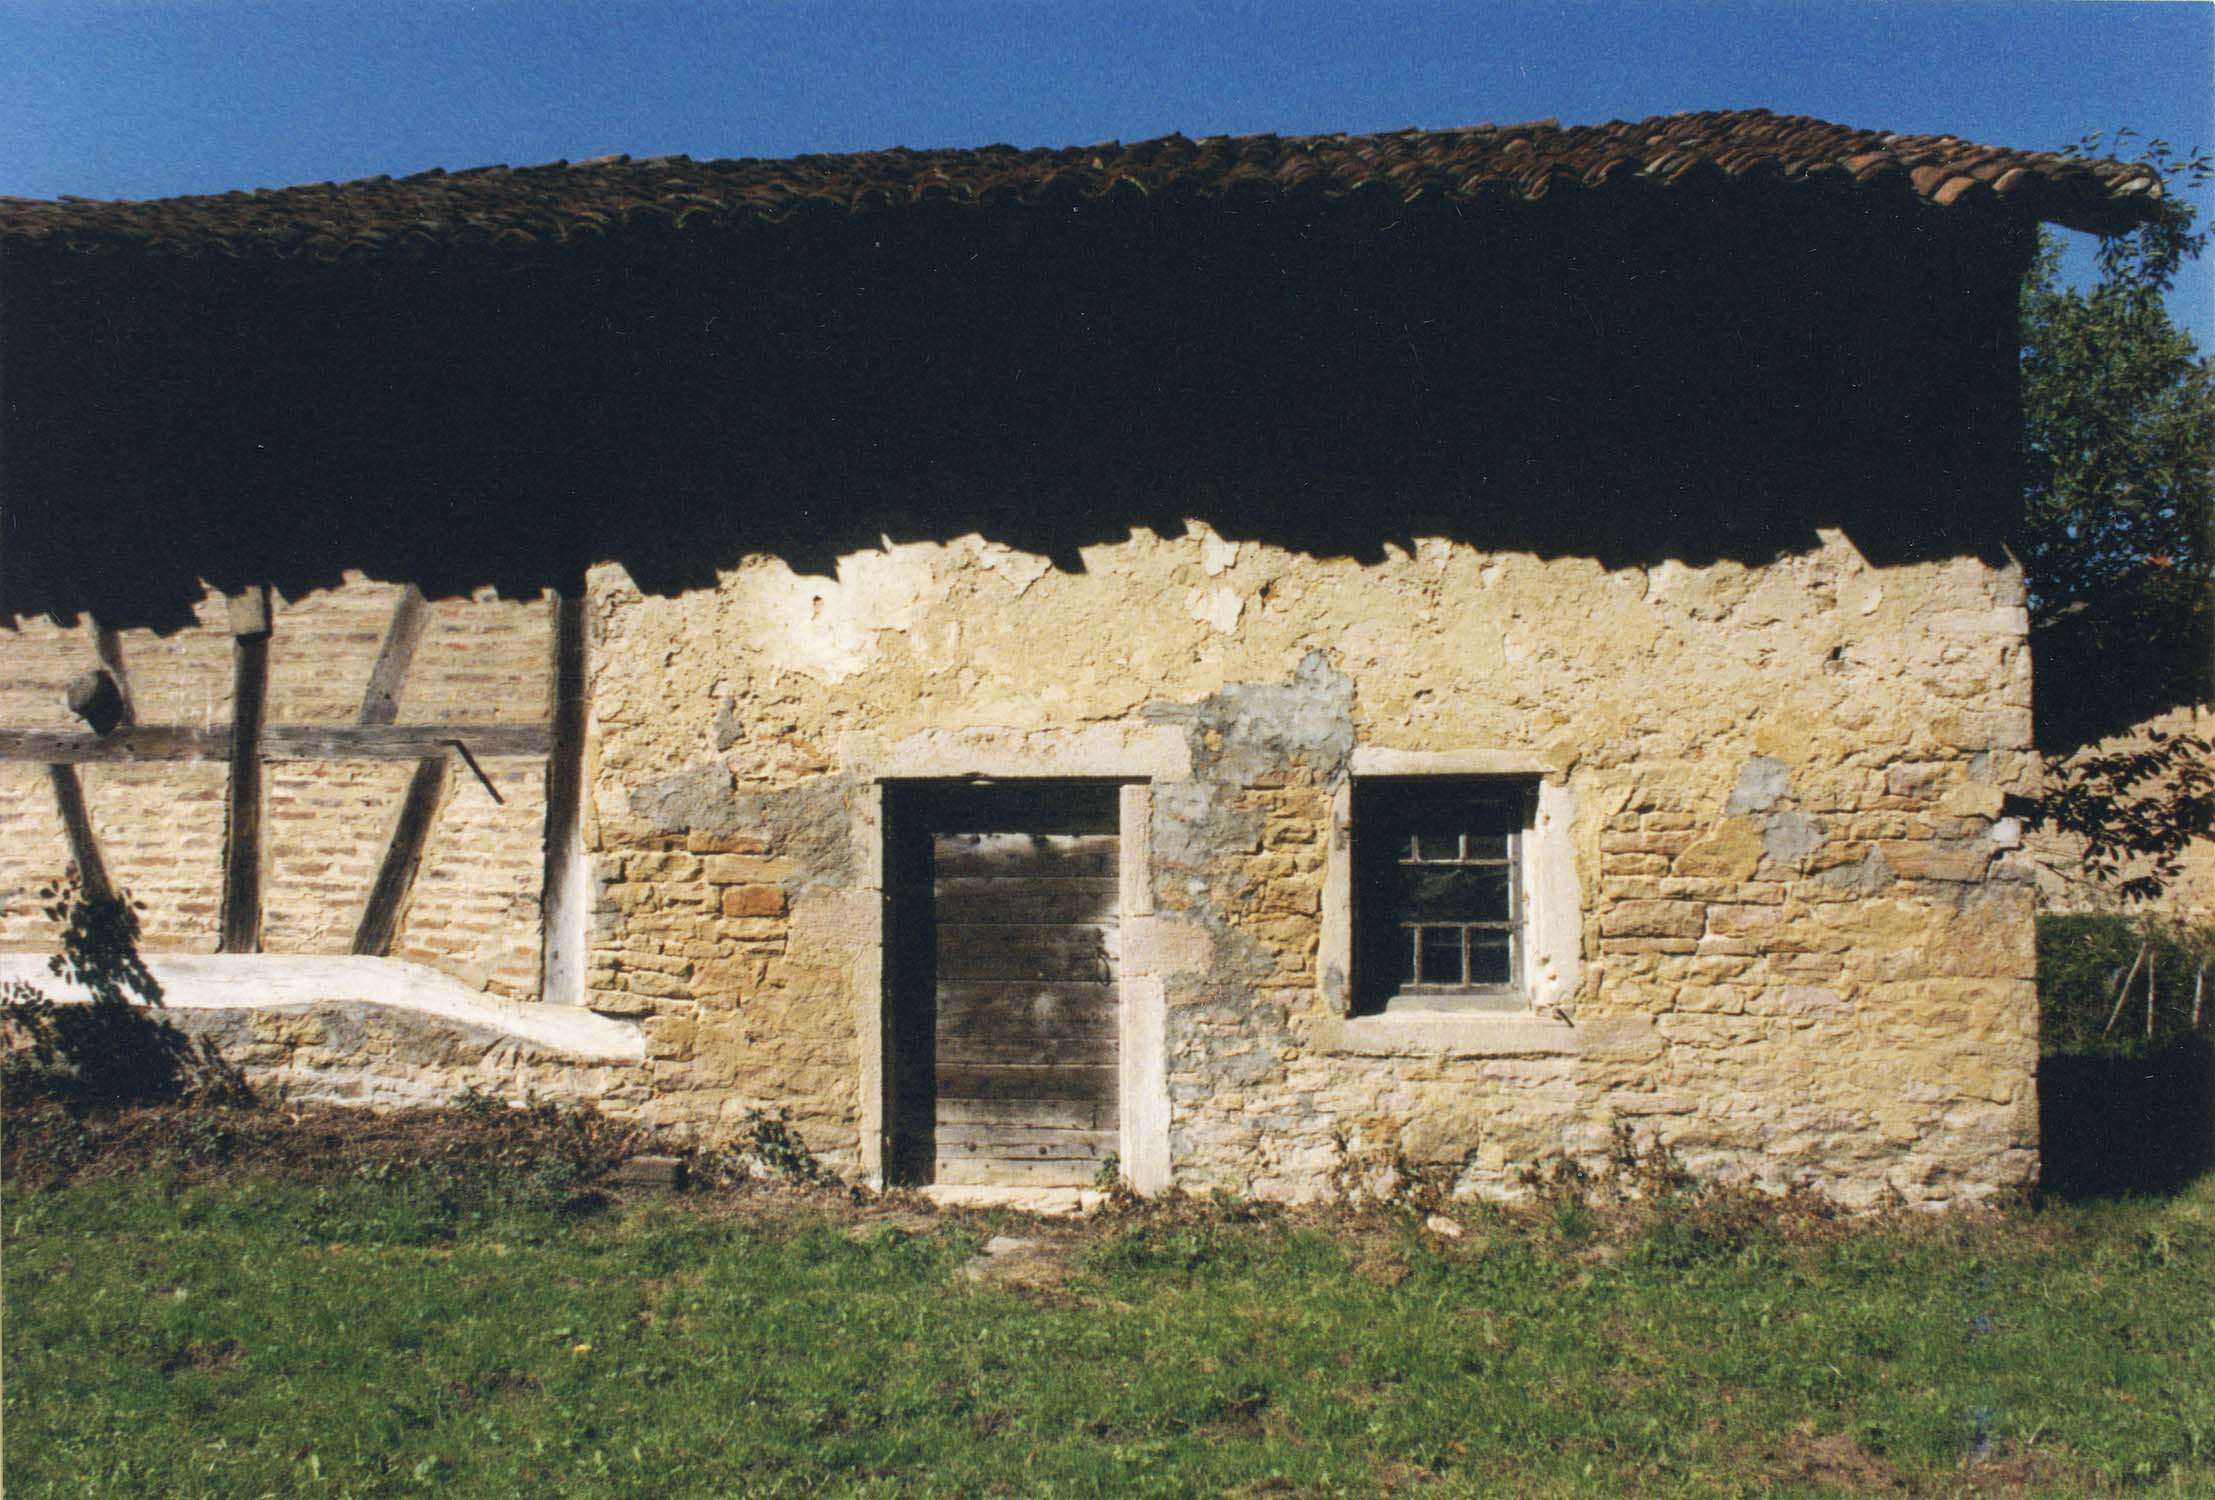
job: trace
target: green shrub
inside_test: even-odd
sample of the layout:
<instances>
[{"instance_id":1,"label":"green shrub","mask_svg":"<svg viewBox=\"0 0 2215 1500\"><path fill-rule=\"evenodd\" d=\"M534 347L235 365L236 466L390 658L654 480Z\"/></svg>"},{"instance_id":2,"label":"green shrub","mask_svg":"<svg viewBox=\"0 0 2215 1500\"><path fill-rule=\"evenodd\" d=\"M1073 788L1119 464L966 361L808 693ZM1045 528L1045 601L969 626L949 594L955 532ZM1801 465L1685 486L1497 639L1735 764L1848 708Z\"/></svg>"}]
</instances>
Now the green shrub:
<instances>
[{"instance_id":1,"label":"green shrub","mask_svg":"<svg viewBox=\"0 0 2215 1500\"><path fill-rule=\"evenodd\" d=\"M2147 996L2150 983L2154 997L2153 1041L2156 1046L2194 1029L2195 982L2215 961L2215 925L2194 927L2145 916L2090 914L2041 916L2037 928L2042 1050L2047 1054L2134 1053L2147 1048ZM2197 1027L2204 1033L2215 1028L2215 1003L2203 1000ZM2112 1029L2103 1032L2120 996L2125 1001Z\"/></svg>"}]
</instances>

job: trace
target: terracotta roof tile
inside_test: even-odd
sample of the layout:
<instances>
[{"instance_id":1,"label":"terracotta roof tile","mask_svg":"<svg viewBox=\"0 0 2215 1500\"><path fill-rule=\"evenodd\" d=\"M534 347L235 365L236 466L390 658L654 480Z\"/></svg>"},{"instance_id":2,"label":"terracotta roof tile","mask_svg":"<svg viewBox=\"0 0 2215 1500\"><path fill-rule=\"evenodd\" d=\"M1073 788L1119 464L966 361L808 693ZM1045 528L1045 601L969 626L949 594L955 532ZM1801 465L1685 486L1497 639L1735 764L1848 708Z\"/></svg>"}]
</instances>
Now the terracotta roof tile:
<instances>
[{"instance_id":1,"label":"terracotta roof tile","mask_svg":"<svg viewBox=\"0 0 2215 1500\"><path fill-rule=\"evenodd\" d=\"M2151 218L2163 192L2158 175L2143 165L2004 150L1949 137L1887 134L1750 109L1565 128L1553 122L1378 134L1156 140L1061 149L892 150L780 160L605 157L525 168L503 166L138 202L0 198L0 241L43 242L75 250L343 260L430 256L446 250L490 247L516 255L649 222L686 229L780 223L804 214L879 215L920 203L1065 206L1119 198L1358 198L1535 199L1567 189L1612 195L1733 180L1757 192L1836 179L1864 192L1909 191L1937 206L1983 201L2016 216L2105 233Z\"/></svg>"}]
</instances>

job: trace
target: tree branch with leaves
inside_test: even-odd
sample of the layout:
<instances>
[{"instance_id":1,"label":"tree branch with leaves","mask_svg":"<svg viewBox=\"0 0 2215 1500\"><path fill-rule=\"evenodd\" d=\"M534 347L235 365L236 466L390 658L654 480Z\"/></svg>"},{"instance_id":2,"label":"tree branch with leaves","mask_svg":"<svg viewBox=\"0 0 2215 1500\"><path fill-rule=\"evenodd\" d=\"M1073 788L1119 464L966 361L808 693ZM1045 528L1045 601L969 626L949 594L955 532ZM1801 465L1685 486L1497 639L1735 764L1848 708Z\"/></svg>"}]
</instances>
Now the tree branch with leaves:
<instances>
[{"instance_id":1,"label":"tree branch with leaves","mask_svg":"<svg viewBox=\"0 0 2215 1500\"><path fill-rule=\"evenodd\" d=\"M2164 305L2180 268L2205 250L2208 236L2176 189L2206 185L2214 169L2204 152L2182 157L2158 139L2138 153L2172 188L2150 223L2099 242L2097 282L2082 290L2061 283L2059 242L2045 236L2021 293L2022 507L2019 543L2031 604L2039 747L2047 756L2047 791L2024 812L2030 821L2083 841L2082 869L2067 873L2138 901L2159 895L2192 839L2211 837L2209 746L2191 733L2140 734L2119 750L2098 743L2181 705L2210 702L2215 612L2215 370ZM2123 130L2110 142L2087 136L2070 155L2109 155L2131 135Z\"/></svg>"}]
</instances>

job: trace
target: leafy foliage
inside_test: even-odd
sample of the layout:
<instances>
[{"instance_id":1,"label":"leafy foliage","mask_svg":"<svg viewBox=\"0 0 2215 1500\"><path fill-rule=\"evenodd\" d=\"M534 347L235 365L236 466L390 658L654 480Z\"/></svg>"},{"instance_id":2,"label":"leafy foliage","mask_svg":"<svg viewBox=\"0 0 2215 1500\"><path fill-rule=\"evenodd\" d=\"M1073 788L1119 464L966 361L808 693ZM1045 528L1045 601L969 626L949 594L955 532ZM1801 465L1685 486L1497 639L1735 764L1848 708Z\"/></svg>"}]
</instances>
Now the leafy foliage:
<instances>
[{"instance_id":1,"label":"leafy foliage","mask_svg":"<svg viewBox=\"0 0 2215 1500\"><path fill-rule=\"evenodd\" d=\"M2183 263L2202 254L2208 239L2182 195L2172 190L2152 223L2100 242L2098 282L2084 291L2060 284L2058 243L2045 237L2021 294L2023 432L2021 545L2032 609L2037 743L2046 754L2044 795L2013 809L2027 821L2082 841L2082 860L2055 872L2135 902L2157 898L2177 873L2187 845L2215 835L2215 778L2207 742L2187 732L2138 735L2119 750L2097 744L2178 705L2215 700L2208 673L2215 658L2215 368L2168 316L2163 301ZM2139 154L2175 187L2204 185L2212 171L2206 154L2181 155L2154 139ZM2111 154L2131 137L2123 130L2109 144L2088 136L2070 154Z\"/></svg>"},{"instance_id":2,"label":"leafy foliage","mask_svg":"<svg viewBox=\"0 0 2215 1500\"><path fill-rule=\"evenodd\" d=\"M791 1123L789 1109L780 1108L773 1113L750 1111L728 1146L705 1154L694 1162L694 1171L702 1181L723 1185L764 1180L825 1187L837 1183L836 1175L817 1158Z\"/></svg>"},{"instance_id":3,"label":"leafy foliage","mask_svg":"<svg viewBox=\"0 0 2215 1500\"><path fill-rule=\"evenodd\" d=\"M2045 238L2021 294L2023 432L2021 541L2040 659L2040 743L2064 751L2206 690L2210 584L2215 582L2215 371L2187 333L2170 321L2163 302L2181 264L2204 251L2208 234L2193 227L2193 208L2172 190L2152 223L2099 243L2099 281L2084 291L2060 284L2058 244ZM2175 186L2205 183L2212 169L2206 155L2181 157L2156 139L2140 154ZM2076 155L2103 152L2096 135L2074 147Z\"/></svg>"},{"instance_id":4,"label":"leafy foliage","mask_svg":"<svg viewBox=\"0 0 2215 1500\"><path fill-rule=\"evenodd\" d=\"M2038 960L2042 1050L2048 1054L2133 1053L2194 1027L2196 978L2215 965L2215 926L2194 926L2143 917L2090 914L2044 916L2038 921ZM2204 982L2199 987L2198 1029L2215 1032L2215 1002L2206 1001ZM2147 1038L2146 1014L2149 983L2153 994L2154 1037ZM2126 1002L2114 1027L2107 1025L2120 1000Z\"/></svg>"},{"instance_id":5,"label":"leafy foliage","mask_svg":"<svg viewBox=\"0 0 2215 1500\"><path fill-rule=\"evenodd\" d=\"M2154 222L2099 242L2100 280L2087 291L2058 283L2059 246L2047 236L2022 292L2024 540L2034 609L2042 618L2098 599L2125 582L2142 593L2150 607L2171 607L2215 577L2209 518L2215 495L2215 374L2186 331L2172 324L2162 302L2181 264L2204 250L2208 234L2192 229L2192 207L2172 193ZM2204 183L2211 173L2206 156L2181 159L2154 141L2145 158L2170 179Z\"/></svg>"}]
</instances>

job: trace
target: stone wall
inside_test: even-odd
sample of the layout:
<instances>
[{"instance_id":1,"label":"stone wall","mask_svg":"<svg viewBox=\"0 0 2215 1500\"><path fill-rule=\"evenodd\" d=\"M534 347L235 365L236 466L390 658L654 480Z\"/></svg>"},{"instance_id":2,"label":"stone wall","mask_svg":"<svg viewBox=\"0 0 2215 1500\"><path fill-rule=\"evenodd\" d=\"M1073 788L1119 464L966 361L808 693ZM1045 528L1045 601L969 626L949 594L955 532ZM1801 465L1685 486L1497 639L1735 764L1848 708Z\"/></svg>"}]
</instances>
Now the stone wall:
<instances>
[{"instance_id":1,"label":"stone wall","mask_svg":"<svg viewBox=\"0 0 2215 1500\"><path fill-rule=\"evenodd\" d=\"M1146 783L1150 809L1126 896L1126 970L1157 1006L1168 1178L1291 1199L1329 1192L1343 1163L1369 1158L1453 1164L1471 1191L1514 1192L1521 1169L1562 1154L1596 1160L1620 1125L1672 1147L1694 1171L1935 1204L2023 1184L2036 1172L2032 885L2000 801L2034 779L2020 577L1969 557L1875 567L1837 530L1775 561L1613 567L1426 538L1364 563L1190 528L1083 549L1079 568L970 537L848 554L823 576L756 555L695 591L648 594L613 564L589 576L585 841L591 890L587 1004L643 1033L644 1059L611 1072L503 1049L498 1030L448 1036L392 1010L238 1013L217 1028L263 1078L309 1096L424 1103L470 1080L604 1102L653 1126L712 1136L757 1111L786 1110L811 1147L845 1172L872 1172L883 980L882 781L901 775L1117 775ZM1535 897L1554 933L1536 1009L1519 1017L1347 1016L1344 942L1347 779L1382 766L1510 770L1542 778L1551 852ZM537 995L545 782L543 761L456 758L394 950L473 989L525 1000ZM272 953L344 954L411 771L407 762L273 761L268 769L264 947ZM207 953L217 936L226 770L219 761L84 765L85 798L113 878L146 901L149 949ZM549 711L547 606L488 598L434 601L398 711L401 722L541 722ZM398 590L359 579L276 606L271 653L271 722L349 723ZM140 722L227 723L231 645L219 598L189 628L120 635ZM22 896L68 857L44 766L0 767L0 943L22 950L48 942ZM89 628L19 622L0 699L9 727L71 728L60 686L93 658Z\"/></svg>"},{"instance_id":2,"label":"stone wall","mask_svg":"<svg viewBox=\"0 0 2215 1500\"><path fill-rule=\"evenodd\" d=\"M753 1108L784 1106L815 1149L851 1171L867 1164L865 1072L880 967L873 776L906 763L959 771L966 745L1050 774L1085 774L1101 736L1168 730L1184 739L1189 770L1152 779L1154 941L1187 954L1165 981L1169 1152L1176 1182L1295 1198L1323 1192L1348 1151L1459 1163L1471 1189L1511 1192L1518 1169L1559 1153L1596 1157L1619 1122L1668 1143L1696 1170L1933 1204L2025 1183L2037 1162L2031 885L1999 802L2034 779L2022 586L2015 571L1966 557L1874 568L1841 533L1772 563L1604 567L1427 539L1367 564L1218 536L1200 527L1083 549L1081 571L969 537L847 555L824 577L755 556L705 590L647 595L614 566L591 576L592 1007L644 1021L653 1120L708 1130ZM1568 824L1576 978L1551 1015L1415 1024L1343 1016L1325 963L1335 798L1360 750L1375 747L1543 767Z\"/></svg>"}]
</instances>

